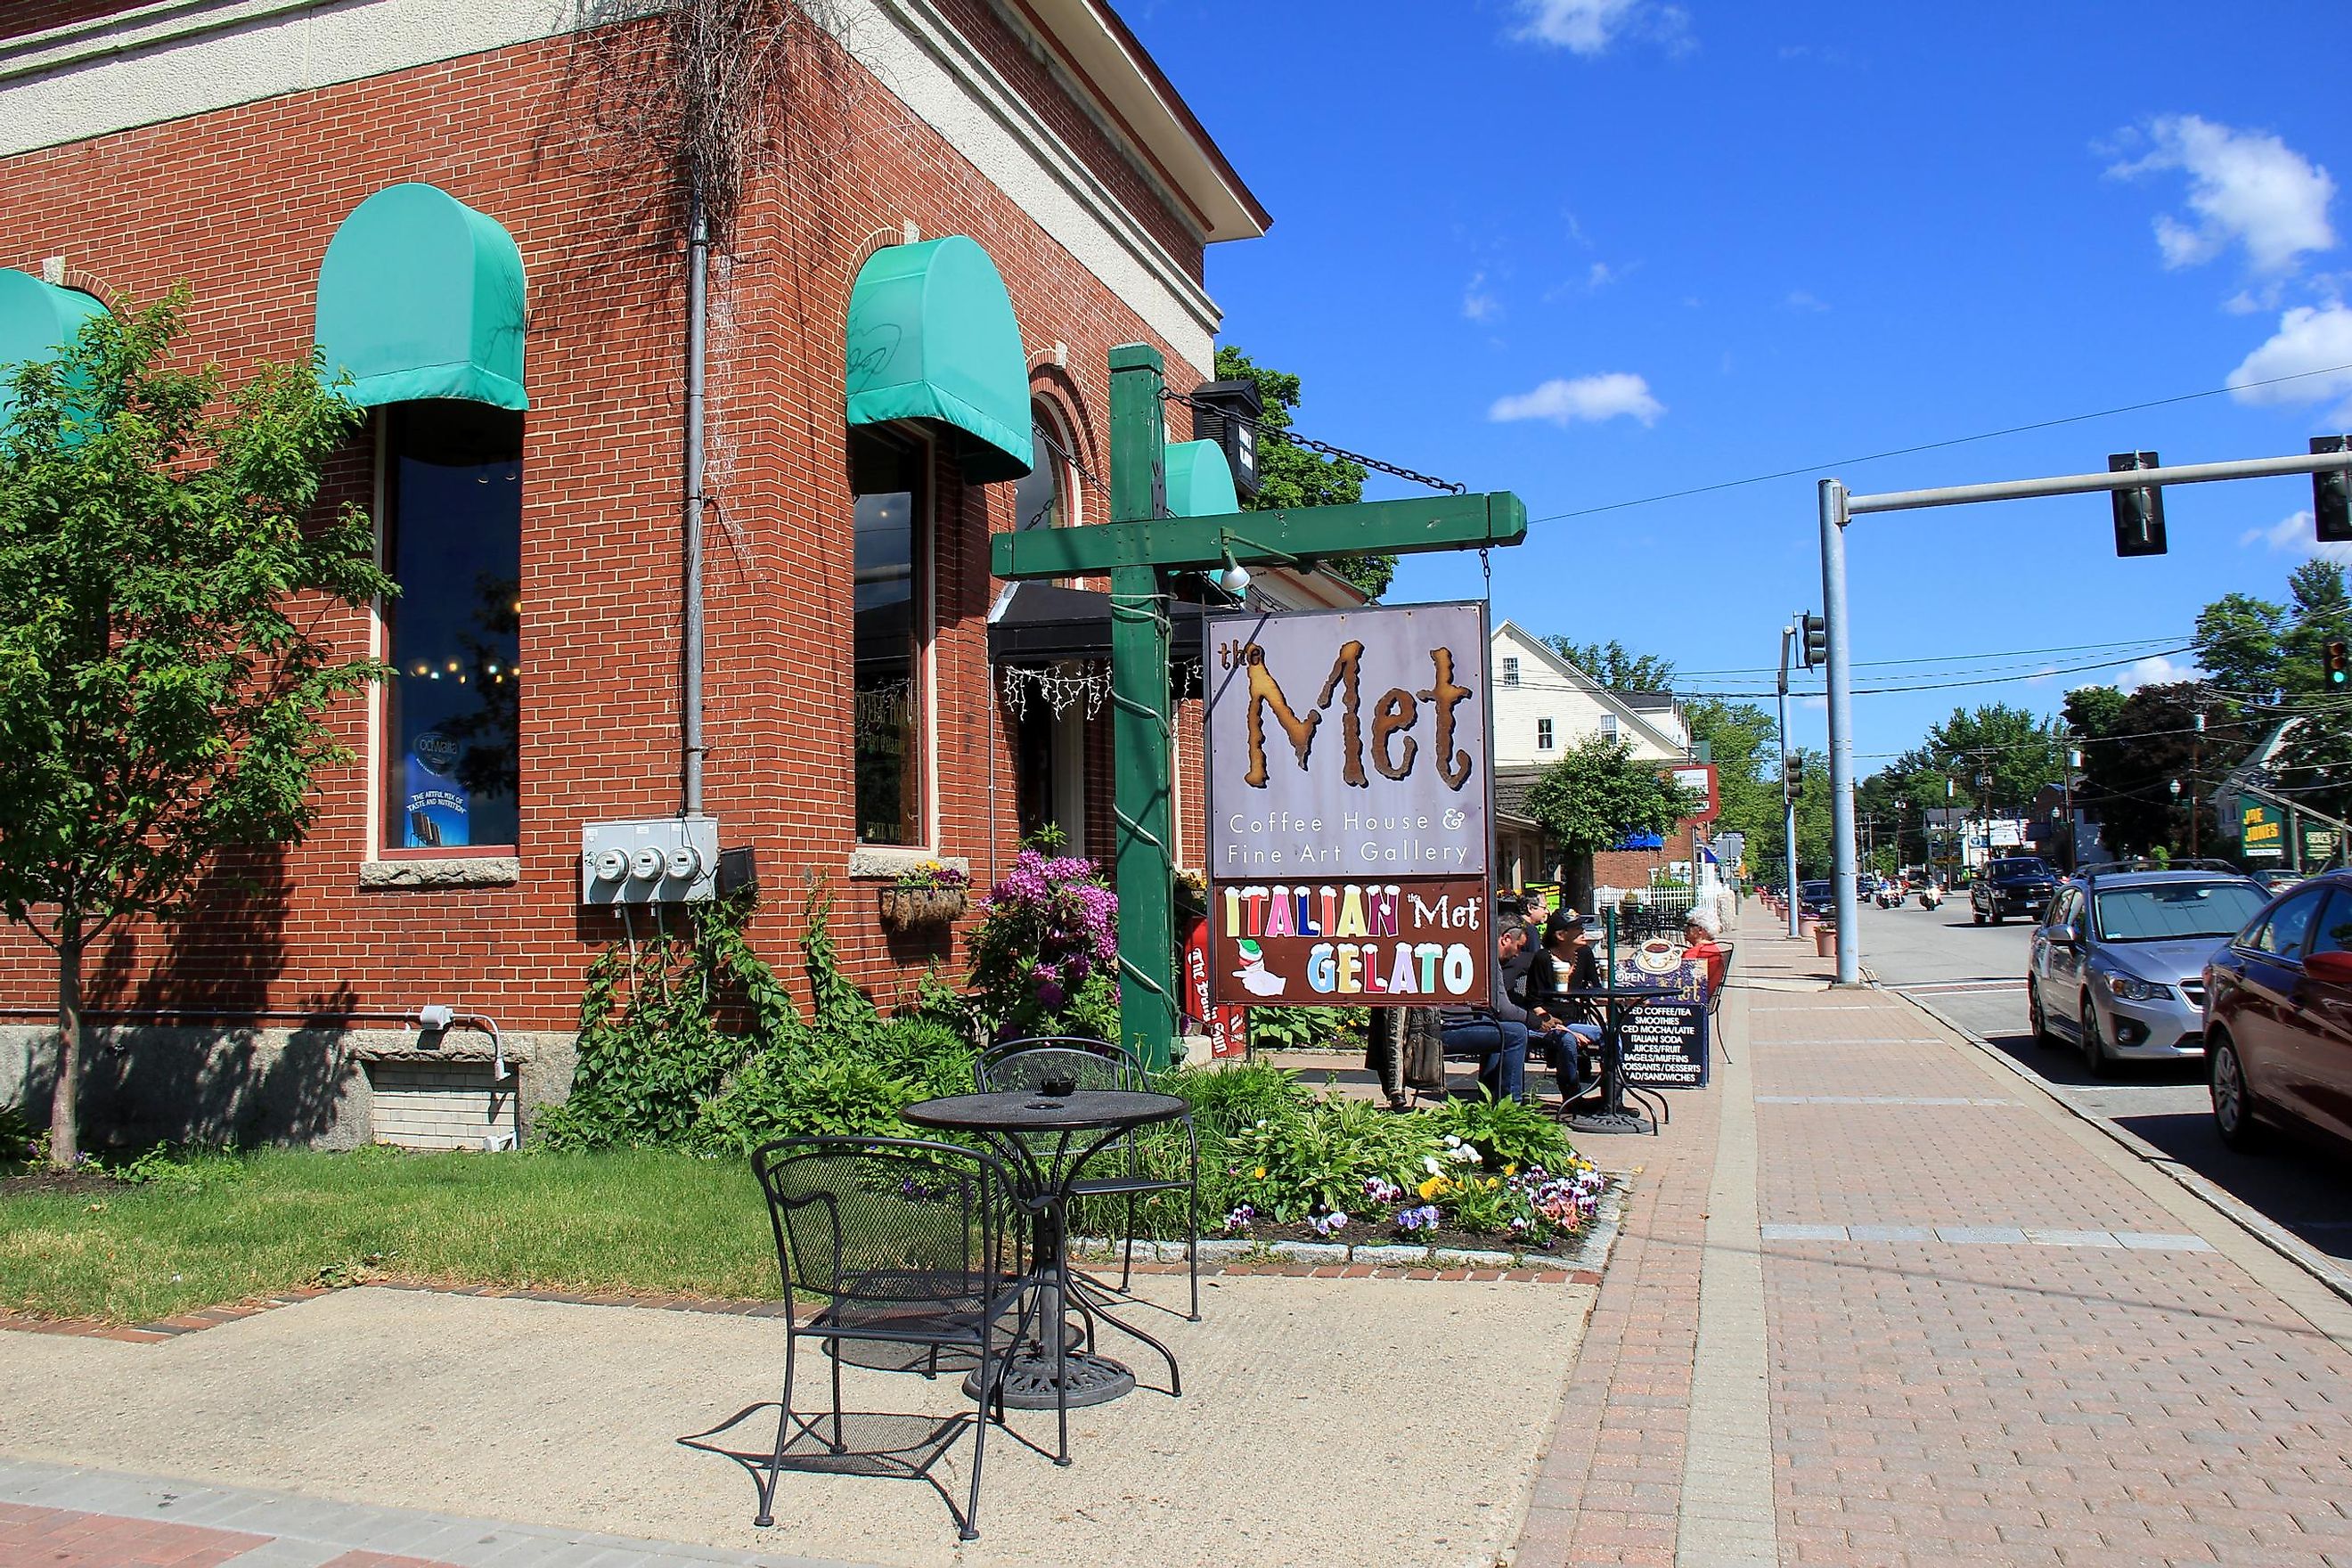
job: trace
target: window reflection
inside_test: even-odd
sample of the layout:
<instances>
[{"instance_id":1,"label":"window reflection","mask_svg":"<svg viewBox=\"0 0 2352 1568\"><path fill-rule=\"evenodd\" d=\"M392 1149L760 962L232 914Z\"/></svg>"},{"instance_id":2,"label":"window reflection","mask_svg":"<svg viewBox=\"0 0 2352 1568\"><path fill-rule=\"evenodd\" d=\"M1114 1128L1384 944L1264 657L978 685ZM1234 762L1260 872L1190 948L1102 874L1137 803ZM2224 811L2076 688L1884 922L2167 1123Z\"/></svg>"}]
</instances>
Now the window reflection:
<instances>
[{"instance_id":1,"label":"window reflection","mask_svg":"<svg viewBox=\"0 0 2352 1568\"><path fill-rule=\"evenodd\" d=\"M921 626L917 605L917 552L925 501L920 447L875 430L855 431L849 446L855 507L854 709L852 717L856 798L860 841L877 844L913 845L922 842L922 755L919 742L922 706L918 654Z\"/></svg>"},{"instance_id":2,"label":"window reflection","mask_svg":"<svg viewBox=\"0 0 2352 1568\"><path fill-rule=\"evenodd\" d=\"M388 663L384 844L407 849L511 846L518 838L520 560L521 415L467 402L435 400L398 405L389 418L384 563L403 592L385 605Z\"/></svg>"}]
</instances>

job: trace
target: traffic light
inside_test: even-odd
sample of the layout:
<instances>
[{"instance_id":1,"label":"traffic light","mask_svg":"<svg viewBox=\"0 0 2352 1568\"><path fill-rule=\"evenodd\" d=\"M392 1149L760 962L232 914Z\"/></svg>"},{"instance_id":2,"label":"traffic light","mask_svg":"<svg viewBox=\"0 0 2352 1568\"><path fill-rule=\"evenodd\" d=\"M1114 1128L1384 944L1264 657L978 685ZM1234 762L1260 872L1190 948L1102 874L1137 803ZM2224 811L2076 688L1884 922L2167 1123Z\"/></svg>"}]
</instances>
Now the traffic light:
<instances>
[{"instance_id":1,"label":"traffic light","mask_svg":"<svg viewBox=\"0 0 2352 1568\"><path fill-rule=\"evenodd\" d=\"M1801 792L1802 781L1802 757L1797 753L1785 753L1784 758L1784 787L1787 793L1792 795Z\"/></svg>"},{"instance_id":2,"label":"traffic light","mask_svg":"<svg viewBox=\"0 0 2352 1568\"><path fill-rule=\"evenodd\" d=\"M1808 614L1801 616L1801 665L1807 668L1818 668L1826 663L1828 649L1825 618L1822 616Z\"/></svg>"},{"instance_id":3,"label":"traffic light","mask_svg":"<svg viewBox=\"0 0 2352 1568\"><path fill-rule=\"evenodd\" d=\"M2124 558L2167 554L2166 531L2160 487L2150 486L2111 491L2116 555ZM2110 454L2109 472L2123 472L2159 467L2158 456L2153 452Z\"/></svg>"},{"instance_id":4,"label":"traffic light","mask_svg":"<svg viewBox=\"0 0 2352 1568\"><path fill-rule=\"evenodd\" d=\"M2352 666L2347 666L2347 645L2343 639L2335 639L2324 644L2322 653L2322 670L2326 682L2333 688L2341 688L2352 682Z\"/></svg>"},{"instance_id":5,"label":"traffic light","mask_svg":"<svg viewBox=\"0 0 2352 1568\"><path fill-rule=\"evenodd\" d=\"M2319 542L2352 542L2352 470L2339 469L2313 473L2314 506L2315 537ZM2345 452L2347 448L2347 435L2311 437L2309 445L2312 455Z\"/></svg>"}]
</instances>

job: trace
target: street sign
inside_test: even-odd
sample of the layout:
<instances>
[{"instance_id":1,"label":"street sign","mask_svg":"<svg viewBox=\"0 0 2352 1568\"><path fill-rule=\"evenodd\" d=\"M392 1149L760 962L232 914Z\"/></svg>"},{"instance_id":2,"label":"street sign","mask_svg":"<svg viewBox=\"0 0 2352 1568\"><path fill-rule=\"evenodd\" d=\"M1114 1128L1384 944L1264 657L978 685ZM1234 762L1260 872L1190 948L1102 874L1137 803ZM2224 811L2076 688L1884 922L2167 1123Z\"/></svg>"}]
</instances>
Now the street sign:
<instances>
[{"instance_id":1,"label":"street sign","mask_svg":"<svg viewBox=\"0 0 2352 1568\"><path fill-rule=\"evenodd\" d=\"M1486 605L1470 602L1276 615L1256 612L1210 617L1204 626L1212 985L1216 1001L1402 1006L1486 1001L1494 965L1489 901L1491 758Z\"/></svg>"},{"instance_id":2,"label":"street sign","mask_svg":"<svg viewBox=\"0 0 2352 1568\"><path fill-rule=\"evenodd\" d=\"M2280 808L2241 796L2241 855L2246 858L2284 859L2285 847L2284 815Z\"/></svg>"}]
</instances>

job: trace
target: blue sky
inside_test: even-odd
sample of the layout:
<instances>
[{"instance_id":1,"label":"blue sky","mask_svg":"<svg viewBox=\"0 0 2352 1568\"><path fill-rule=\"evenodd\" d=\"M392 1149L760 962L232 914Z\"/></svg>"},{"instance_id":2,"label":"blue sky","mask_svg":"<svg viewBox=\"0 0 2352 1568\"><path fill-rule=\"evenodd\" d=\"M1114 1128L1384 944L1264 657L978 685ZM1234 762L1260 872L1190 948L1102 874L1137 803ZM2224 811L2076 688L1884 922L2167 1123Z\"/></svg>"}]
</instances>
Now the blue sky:
<instances>
[{"instance_id":1,"label":"blue sky","mask_svg":"<svg viewBox=\"0 0 2352 1568\"><path fill-rule=\"evenodd\" d=\"M1494 556L1496 611L1531 627L1666 653L1686 671L1755 671L1776 659L1778 627L1820 600L1813 479L1833 472L1858 492L2103 468L2109 450L2154 449L2168 463L2304 451L2307 436L2352 427L2352 374L2326 376L1873 463L1833 460L2352 362L2352 213L2336 185L2352 175L2339 3L1919 6L1637 0L1125 0L1121 9L1276 216L1267 238L1212 248L1209 286L1226 310L1225 340L1307 382L1299 429L1482 489L1515 489L1536 520L1791 468L1802 477L1534 524L1527 545ZM2168 491L2168 557L2117 561L2102 496L1863 519L1849 532L1855 659L1921 661L1856 670L1858 689L2074 666L2107 652L1958 663L1948 657L2144 640L2150 650L2179 647L2200 605L2231 588L2282 596L2285 574L2311 550L2306 479L2197 486ZM2053 711L2068 685L2131 677L2123 669L1856 699L1859 771L1913 742L1956 702L2001 699ZM1391 598L1475 596L1475 555L1409 558ZM1769 690L1761 673L1693 675L1688 687ZM1801 741L1822 743L1818 701L1794 713Z\"/></svg>"}]
</instances>

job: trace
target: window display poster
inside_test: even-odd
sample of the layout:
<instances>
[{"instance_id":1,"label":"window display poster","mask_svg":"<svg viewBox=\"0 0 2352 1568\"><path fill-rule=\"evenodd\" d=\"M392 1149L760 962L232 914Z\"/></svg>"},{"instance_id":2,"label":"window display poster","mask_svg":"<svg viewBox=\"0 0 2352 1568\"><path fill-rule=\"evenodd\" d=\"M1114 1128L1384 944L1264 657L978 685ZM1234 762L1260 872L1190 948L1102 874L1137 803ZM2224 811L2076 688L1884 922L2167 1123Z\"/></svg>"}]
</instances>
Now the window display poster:
<instances>
[{"instance_id":1,"label":"window display poster","mask_svg":"<svg viewBox=\"0 0 2352 1568\"><path fill-rule=\"evenodd\" d=\"M468 846L468 794L453 774L462 752L457 743L436 731L427 730L415 737L405 758L404 788L405 847L438 847Z\"/></svg>"}]
</instances>

